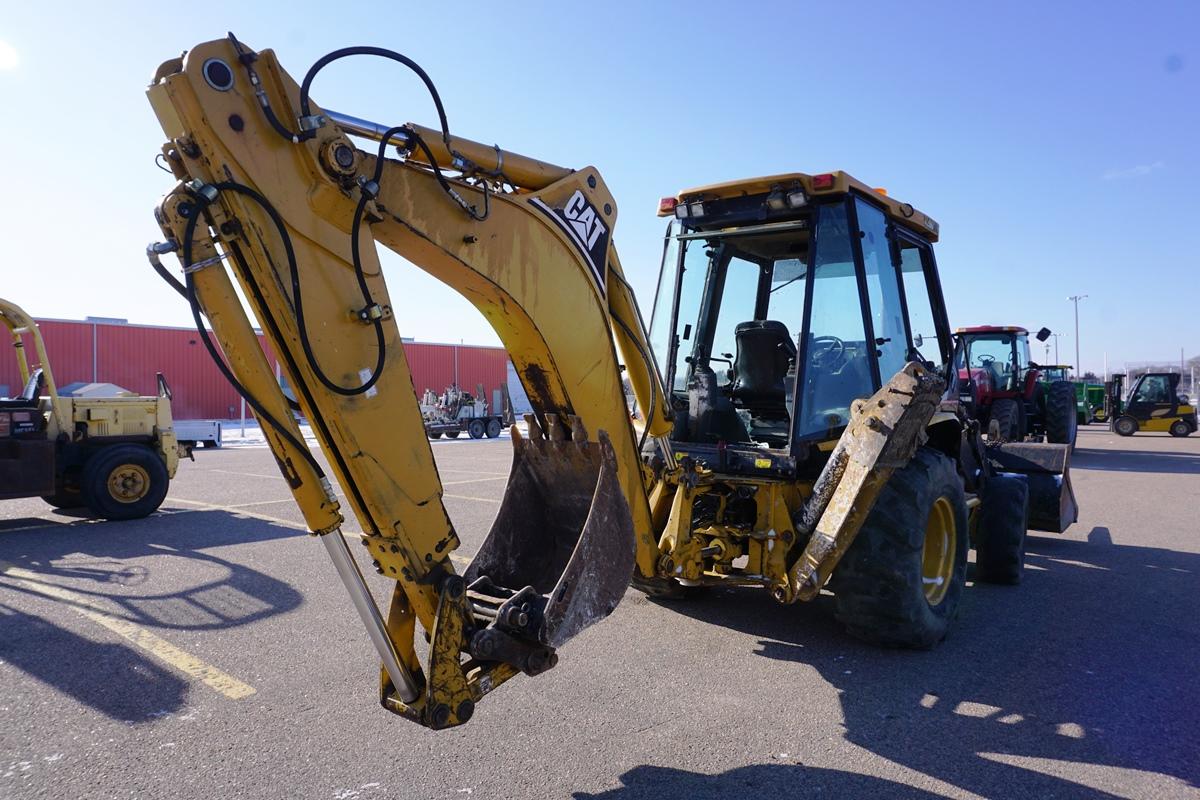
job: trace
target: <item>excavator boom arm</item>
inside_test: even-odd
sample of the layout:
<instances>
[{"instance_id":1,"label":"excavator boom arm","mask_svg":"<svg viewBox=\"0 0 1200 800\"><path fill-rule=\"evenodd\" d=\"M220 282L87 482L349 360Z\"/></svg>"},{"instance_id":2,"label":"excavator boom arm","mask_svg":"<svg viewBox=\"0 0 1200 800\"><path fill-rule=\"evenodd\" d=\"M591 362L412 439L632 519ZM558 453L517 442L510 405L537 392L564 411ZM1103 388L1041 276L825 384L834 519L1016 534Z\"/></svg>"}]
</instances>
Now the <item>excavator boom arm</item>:
<instances>
[{"instance_id":1,"label":"excavator boom arm","mask_svg":"<svg viewBox=\"0 0 1200 800\"><path fill-rule=\"evenodd\" d=\"M652 575L658 547L648 507L638 435L626 409L619 365L627 364L649 436L665 437L671 421L634 299L611 246L617 207L595 168L570 170L414 125L390 128L317 109L269 51L252 53L232 37L204 44L160 67L148 94L168 140L162 152L179 182L156 212L167 240L151 253L177 252L186 277L177 287L188 299L205 343L260 417L269 444L312 532L322 538L382 658L381 699L385 707L435 728L464 723L481 696L519 671L535 674L555 664L555 649L578 630L612 612L634 568ZM489 320L511 355L535 411L526 437L514 429L514 470L497 520L464 579L455 568L460 539L449 516L374 241L379 242L462 294ZM358 520L375 569L396 582L387 618L377 610L341 532L343 502ZM297 410L280 391L229 275L231 270L296 393ZM310 421L341 496L303 443L293 409ZM412 645L417 623L431 638L428 671L422 669ZM347 133L379 142L370 151L357 148ZM386 158L388 146L399 147L399 158ZM298 120L298 134L282 121Z\"/></svg>"}]
</instances>

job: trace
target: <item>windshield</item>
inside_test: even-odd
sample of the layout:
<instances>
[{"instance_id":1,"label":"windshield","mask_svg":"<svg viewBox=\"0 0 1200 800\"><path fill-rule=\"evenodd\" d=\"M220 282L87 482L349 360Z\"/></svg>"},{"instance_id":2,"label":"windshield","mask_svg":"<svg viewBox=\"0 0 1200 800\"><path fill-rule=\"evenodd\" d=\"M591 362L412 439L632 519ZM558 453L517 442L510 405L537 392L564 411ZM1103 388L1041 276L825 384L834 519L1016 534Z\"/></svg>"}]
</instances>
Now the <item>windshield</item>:
<instances>
[{"instance_id":1,"label":"windshield","mask_svg":"<svg viewBox=\"0 0 1200 800\"><path fill-rule=\"evenodd\" d=\"M972 334L967 341L967 364L972 373L987 373L996 388L1011 391L1016 389L1021 368L1028 365L1028 346L1026 338L1010 332L999 332L994 334ZM1021 349L1017 341L1024 341L1024 359L1020 358Z\"/></svg>"},{"instance_id":2,"label":"windshield","mask_svg":"<svg viewBox=\"0 0 1200 800\"><path fill-rule=\"evenodd\" d=\"M1067 368L1059 366L1041 367L1041 369L1045 380L1052 382L1068 381L1068 372Z\"/></svg>"}]
</instances>

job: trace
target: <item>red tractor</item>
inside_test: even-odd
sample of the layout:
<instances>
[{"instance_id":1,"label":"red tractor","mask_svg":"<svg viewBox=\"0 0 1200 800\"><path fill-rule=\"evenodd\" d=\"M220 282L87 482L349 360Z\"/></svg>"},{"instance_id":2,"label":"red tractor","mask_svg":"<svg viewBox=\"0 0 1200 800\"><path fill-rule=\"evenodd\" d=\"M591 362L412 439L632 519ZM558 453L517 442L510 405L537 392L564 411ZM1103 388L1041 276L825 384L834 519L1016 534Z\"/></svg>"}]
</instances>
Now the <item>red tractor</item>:
<instances>
[{"instance_id":1,"label":"red tractor","mask_svg":"<svg viewBox=\"0 0 1200 800\"><path fill-rule=\"evenodd\" d=\"M960 399L970 415L981 423L990 440L1016 442L1030 438L1074 446L1077 432L1077 409L1075 388L1069 381L1042 382L1039 365L1031 361L1027 329L1014 326L977 326L957 329L956 367L958 371ZM1038 341L1045 341L1052 333L1043 327L1037 334Z\"/></svg>"}]
</instances>

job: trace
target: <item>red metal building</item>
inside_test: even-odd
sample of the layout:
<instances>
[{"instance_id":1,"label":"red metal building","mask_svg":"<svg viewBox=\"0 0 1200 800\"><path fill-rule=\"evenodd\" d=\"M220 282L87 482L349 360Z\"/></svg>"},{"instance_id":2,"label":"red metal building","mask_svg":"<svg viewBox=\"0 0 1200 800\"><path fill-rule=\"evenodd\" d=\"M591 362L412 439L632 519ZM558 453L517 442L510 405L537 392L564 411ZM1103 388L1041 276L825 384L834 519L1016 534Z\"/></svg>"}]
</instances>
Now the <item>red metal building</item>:
<instances>
[{"instance_id":1,"label":"red metal building","mask_svg":"<svg viewBox=\"0 0 1200 800\"><path fill-rule=\"evenodd\" d=\"M163 372L173 390L173 413L176 419L234 419L240 412L240 399L214 366L195 329L131 324L120 321L93 318L83 321L37 319L59 387L76 382L112 383L144 395L156 392L155 372ZM473 392L478 384L484 384L487 400L507 380L507 355L503 347L439 344L404 341L404 346L418 396L427 388L439 393L453 382ZM10 396L20 391L20 378L12 348L0 344L0 395ZM275 358L260 335L272 366Z\"/></svg>"}]
</instances>

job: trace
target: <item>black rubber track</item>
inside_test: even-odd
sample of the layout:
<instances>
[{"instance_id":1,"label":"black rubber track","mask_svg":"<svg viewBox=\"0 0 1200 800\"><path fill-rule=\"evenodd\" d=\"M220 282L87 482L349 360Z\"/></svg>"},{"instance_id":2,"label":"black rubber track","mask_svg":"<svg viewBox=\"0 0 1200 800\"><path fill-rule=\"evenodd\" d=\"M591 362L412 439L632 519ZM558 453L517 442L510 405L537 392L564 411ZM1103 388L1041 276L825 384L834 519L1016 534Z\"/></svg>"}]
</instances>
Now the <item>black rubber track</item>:
<instances>
[{"instance_id":1,"label":"black rubber track","mask_svg":"<svg viewBox=\"0 0 1200 800\"><path fill-rule=\"evenodd\" d=\"M982 502L978 512L976 532L976 580L994 584L1017 585L1022 579L1025 560L1025 542L1029 516L1028 485L1024 477L1016 475L994 475L988 479L981 493Z\"/></svg>"},{"instance_id":2,"label":"black rubber track","mask_svg":"<svg viewBox=\"0 0 1200 800\"><path fill-rule=\"evenodd\" d=\"M965 581L968 551L968 517L963 487L952 460L939 451L922 446L908 465L896 471L883 489L866 522L832 576L831 587L835 595L835 615L851 635L874 644L892 647L931 648L944 639L957 613ZM954 567L946 593L936 607L929 604L923 591L922 558L926 525L935 499L947 496L954 511L957 532Z\"/></svg>"}]
</instances>

